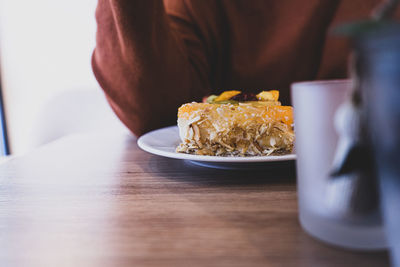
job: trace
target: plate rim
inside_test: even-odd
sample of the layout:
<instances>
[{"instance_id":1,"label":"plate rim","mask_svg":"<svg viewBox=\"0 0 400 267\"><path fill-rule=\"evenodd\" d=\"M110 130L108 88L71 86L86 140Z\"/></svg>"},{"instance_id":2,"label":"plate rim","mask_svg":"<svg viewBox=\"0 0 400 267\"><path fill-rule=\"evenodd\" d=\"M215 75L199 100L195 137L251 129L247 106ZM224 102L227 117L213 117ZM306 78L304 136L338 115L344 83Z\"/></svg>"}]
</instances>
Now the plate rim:
<instances>
[{"instance_id":1,"label":"plate rim","mask_svg":"<svg viewBox=\"0 0 400 267\"><path fill-rule=\"evenodd\" d=\"M279 156L261 156L239 157L225 157L217 156L197 155L189 154L174 152L169 152L157 149L147 144L146 140L156 133L161 131L176 130L178 131L178 125L173 125L157 129L149 132L139 137L137 141L138 147L147 152L155 155L162 156L169 158L188 160L196 161L213 162L238 163L261 162L268 162L287 161L296 160L297 156L293 153L285 155Z\"/></svg>"}]
</instances>

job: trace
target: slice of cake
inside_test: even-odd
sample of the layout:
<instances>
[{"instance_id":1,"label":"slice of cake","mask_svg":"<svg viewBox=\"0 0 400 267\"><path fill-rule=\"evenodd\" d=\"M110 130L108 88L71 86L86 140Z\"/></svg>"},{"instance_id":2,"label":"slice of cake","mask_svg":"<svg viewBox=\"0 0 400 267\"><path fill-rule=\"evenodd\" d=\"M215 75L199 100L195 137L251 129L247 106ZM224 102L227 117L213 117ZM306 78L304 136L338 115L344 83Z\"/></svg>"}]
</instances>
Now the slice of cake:
<instances>
[{"instance_id":1,"label":"slice of cake","mask_svg":"<svg viewBox=\"0 0 400 267\"><path fill-rule=\"evenodd\" d=\"M293 122L293 114L292 107L288 106L281 106L278 100L279 95L278 91L266 91L262 92L256 96L251 94L243 94L239 91L227 91L218 96L211 96L206 99L206 103L190 103L182 105L178 111L178 124L180 137L182 142L175 151L186 153L201 155L224 156L257 156L272 155L290 153L292 150L294 141Z\"/></svg>"}]
</instances>

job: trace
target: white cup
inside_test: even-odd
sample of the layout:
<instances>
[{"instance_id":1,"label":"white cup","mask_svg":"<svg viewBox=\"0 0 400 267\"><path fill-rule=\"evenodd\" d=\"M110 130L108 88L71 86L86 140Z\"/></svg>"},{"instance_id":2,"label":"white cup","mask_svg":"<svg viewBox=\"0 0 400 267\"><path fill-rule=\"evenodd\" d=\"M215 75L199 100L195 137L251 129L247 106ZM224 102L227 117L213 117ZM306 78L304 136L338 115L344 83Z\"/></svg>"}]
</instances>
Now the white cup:
<instances>
[{"instance_id":1,"label":"white cup","mask_svg":"<svg viewBox=\"0 0 400 267\"><path fill-rule=\"evenodd\" d=\"M330 176L333 166L334 157L338 140L338 136L334 126L334 119L337 108L349 97L351 89L351 80L328 80L326 81L300 82L292 84L291 89L292 100L294 111L294 116L296 139L295 144L297 156L297 180L300 223L304 230L314 237L330 244L350 249L367 250L379 250L387 247L384 230L380 222L370 220L354 222L347 220L345 215L338 213L329 203L329 184L332 180Z\"/></svg>"}]
</instances>

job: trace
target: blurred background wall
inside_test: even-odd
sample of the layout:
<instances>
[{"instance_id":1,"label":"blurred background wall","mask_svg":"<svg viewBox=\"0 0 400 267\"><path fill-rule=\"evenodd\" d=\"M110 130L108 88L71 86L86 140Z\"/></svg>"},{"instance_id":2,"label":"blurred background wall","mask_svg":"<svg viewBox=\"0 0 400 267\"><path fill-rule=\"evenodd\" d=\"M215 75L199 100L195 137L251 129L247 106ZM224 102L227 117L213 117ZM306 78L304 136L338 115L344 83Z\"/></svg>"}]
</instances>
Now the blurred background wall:
<instances>
[{"instance_id":1,"label":"blurred background wall","mask_svg":"<svg viewBox=\"0 0 400 267\"><path fill-rule=\"evenodd\" d=\"M53 97L61 92L72 90L100 90L92 72L90 64L91 54L95 45L95 34L96 30L95 15L96 0L71 0L67 1L55 0L0 0L0 43L1 75L10 147L13 154L23 153L32 148L32 133L42 108Z\"/></svg>"}]
</instances>

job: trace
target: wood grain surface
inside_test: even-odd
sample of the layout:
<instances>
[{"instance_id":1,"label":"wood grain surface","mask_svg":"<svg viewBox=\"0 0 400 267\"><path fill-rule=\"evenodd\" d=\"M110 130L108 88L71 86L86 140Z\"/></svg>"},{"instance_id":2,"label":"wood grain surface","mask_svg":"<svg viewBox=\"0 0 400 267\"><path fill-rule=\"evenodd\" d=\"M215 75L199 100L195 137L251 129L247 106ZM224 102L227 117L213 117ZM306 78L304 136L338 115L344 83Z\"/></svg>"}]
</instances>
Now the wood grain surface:
<instances>
[{"instance_id":1,"label":"wood grain surface","mask_svg":"<svg viewBox=\"0 0 400 267\"><path fill-rule=\"evenodd\" d=\"M164 158L140 151L133 136L89 134L67 137L23 156L16 157L0 165L0 266L237 266L389 266L387 252L371 253L352 252L331 247L313 239L303 232L298 223L295 177L295 171L293 163L256 166L255 170L219 170L195 166L189 162Z\"/></svg>"}]
</instances>

